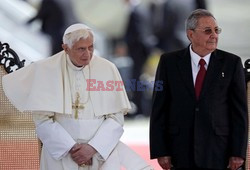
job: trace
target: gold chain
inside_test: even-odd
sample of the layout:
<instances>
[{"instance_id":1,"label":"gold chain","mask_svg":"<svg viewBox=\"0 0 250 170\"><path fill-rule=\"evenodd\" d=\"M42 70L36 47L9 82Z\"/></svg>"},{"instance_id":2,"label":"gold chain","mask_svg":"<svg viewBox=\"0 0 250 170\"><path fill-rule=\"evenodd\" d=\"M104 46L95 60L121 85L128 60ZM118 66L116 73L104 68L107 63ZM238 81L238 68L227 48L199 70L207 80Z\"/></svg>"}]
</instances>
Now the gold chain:
<instances>
[{"instance_id":1,"label":"gold chain","mask_svg":"<svg viewBox=\"0 0 250 170\"><path fill-rule=\"evenodd\" d=\"M87 83L87 88L86 88L88 91L88 96L85 102L81 103L80 102L80 96L79 92L76 92L76 97L74 105L73 103L72 105L72 109L75 109L75 118L78 119L78 109L84 109L85 107L84 105L88 103L90 96L90 90L88 90L88 88L90 84L89 80L88 82ZM71 84L70 75L69 77L68 65L67 68L68 76L70 81L69 84L70 82L70 87L72 90ZM90 70L90 66L88 66L89 74L89 78L90 80L90 74L91 76ZM81 71L83 74L84 79L87 81L87 79L86 79L83 71L81 69Z\"/></svg>"}]
</instances>

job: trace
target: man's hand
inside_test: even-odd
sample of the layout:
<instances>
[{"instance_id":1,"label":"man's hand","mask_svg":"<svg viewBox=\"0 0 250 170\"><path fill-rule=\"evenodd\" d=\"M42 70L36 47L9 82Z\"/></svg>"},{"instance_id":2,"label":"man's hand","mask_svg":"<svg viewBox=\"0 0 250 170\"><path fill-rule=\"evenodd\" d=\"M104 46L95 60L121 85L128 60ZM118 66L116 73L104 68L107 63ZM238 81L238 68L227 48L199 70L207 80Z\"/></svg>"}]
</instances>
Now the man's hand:
<instances>
[{"instance_id":1,"label":"man's hand","mask_svg":"<svg viewBox=\"0 0 250 170\"><path fill-rule=\"evenodd\" d=\"M167 156L163 157L161 157L157 158L159 164L163 169L164 170L170 170L170 169L172 166L171 161L171 157Z\"/></svg>"},{"instance_id":2,"label":"man's hand","mask_svg":"<svg viewBox=\"0 0 250 170\"><path fill-rule=\"evenodd\" d=\"M236 170L241 166L243 165L244 161L245 160L239 157L230 157L229 162L228 168L230 168L232 170Z\"/></svg>"},{"instance_id":3,"label":"man's hand","mask_svg":"<svg viewBox=\"0 0 250 170\"><path fill-rule=\"evenodd\" d=\"M92 165L92 159L93 155L97 152L91 145L87 144L78 144L78 143L74 145L69 152L70 153L72 158L79 166L83 164L88 165Z\"/></svg>"}]
</instances>

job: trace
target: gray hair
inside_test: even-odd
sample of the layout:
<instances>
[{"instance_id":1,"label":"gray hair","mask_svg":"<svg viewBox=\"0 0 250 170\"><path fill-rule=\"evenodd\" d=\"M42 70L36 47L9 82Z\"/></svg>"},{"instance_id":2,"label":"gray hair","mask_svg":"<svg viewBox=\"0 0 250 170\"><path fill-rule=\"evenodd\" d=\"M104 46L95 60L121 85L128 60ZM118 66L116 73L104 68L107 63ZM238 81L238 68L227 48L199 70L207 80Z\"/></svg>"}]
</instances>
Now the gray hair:
<instances>
[{"instance_id":1,"label":"gray hair","mask_svg":"<svg viewBox=\"0 0 250 170\"><path fill-rule=\"evenodd\" d=\"M185 24L186 28L186 30L192 30L196 28L198 24L198 20L203 17L213 17L215 20L215 18L212 13L211 14L208 10L202 9L196 9L196 11L195 9L187 19Z\"/></svg>"},{"instance_id":2,"label":"gray hair","mask_svg":"<svg viewBox=\"0 0 250 170\"><path fill-rule=\"evenodd\" d=\"M73 46L75 42L79 41L80 39L84 39L84 40L91 36L91 38L92 36L94 41L94 36L93 32L90 28L86 27L87 28L83 28L76 30L75 31L64 34L63 39L63 43L68 45L69 48L73 48L71 47Z\"/></svg>"}]
</instances>

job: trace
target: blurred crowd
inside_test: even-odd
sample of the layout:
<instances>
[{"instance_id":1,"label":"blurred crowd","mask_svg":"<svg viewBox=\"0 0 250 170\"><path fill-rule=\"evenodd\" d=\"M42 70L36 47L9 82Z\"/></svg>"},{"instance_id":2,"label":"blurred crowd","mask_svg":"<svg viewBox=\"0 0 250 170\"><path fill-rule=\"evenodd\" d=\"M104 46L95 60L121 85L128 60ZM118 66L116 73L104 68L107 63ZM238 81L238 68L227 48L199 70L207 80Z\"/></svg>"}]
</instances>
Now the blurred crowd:
<instances>
[{"instance_id":1,"label":"blurred crowd","mask_svg":"<svg viewBox=\"0 0 250 170\"><path fill-rule=\"evenodd\" d=\"M189 43L185 33L185 21L190 12L198 8L207 8L205 0L121 0L128 12L124 30L119 36L110 36L106 38L106 43L108 43L109 53L103 56L115 63L122 76L127 92L133 108L126 118L129 118L149 117L151 110L151 100L154 77L157 65L161 54L186 47ZM34 20L41 20L41 31L49 36L51 44L51 55L56 53L62 50L61 46L62 42L61 38L65 29L70 25L77 22L85 22L76 13L73 5L75 0L41 0L40 4L37 8L38 10L37 15L27 21L27 24L31 24ZM105 11L98 11L104 15L105 15ZM115 22L113 27L115 30Z\"/></svg>"}]
</instances>

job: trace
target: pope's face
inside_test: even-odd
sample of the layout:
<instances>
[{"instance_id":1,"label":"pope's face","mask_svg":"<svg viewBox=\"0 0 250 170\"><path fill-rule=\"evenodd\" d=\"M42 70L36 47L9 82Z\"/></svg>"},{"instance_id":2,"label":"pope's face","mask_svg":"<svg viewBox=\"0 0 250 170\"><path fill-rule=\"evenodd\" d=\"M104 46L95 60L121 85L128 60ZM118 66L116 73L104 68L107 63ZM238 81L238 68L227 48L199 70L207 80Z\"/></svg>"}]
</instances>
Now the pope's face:
<instances>
[{"instance_id":1,"label":"pope's face","mask_svg":"<svg viewBox=\"0 0 250 170\"><path fill-rule=\"evenodd\" d=\"M66 45L66 47L64 49L69 56L69 57L71 61L75 66L80 67L87 65L88 65L92 57L94 49L93 40L93 36L91 35L86 39L80 39L79 41L75 42L71 49Z\"/></svg>"},{"instance_id":2,"label":"pope's face","mask_svg":"<svg viewBox=\"0 0 250 170\"><path fill-rule=\"evenodd\" d=\"M220 29L217 24L215 19L212 17L203 17L199 19L198 22L197 28L196 28L193 30L188 30L188 36L192 44L192 48L194 52L195 52L201 56L204 56L212 52L217 48L218 38L218 33L220 33Z\"/></svg>"}]
</instances>

